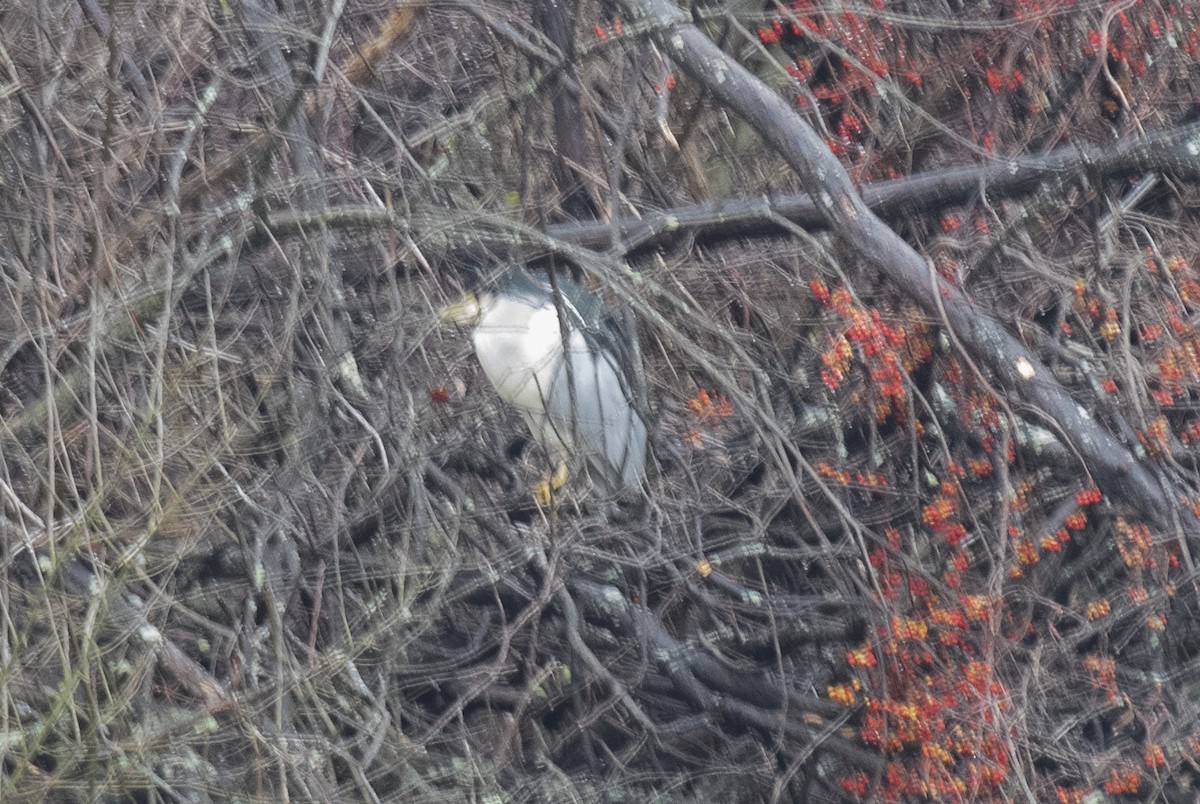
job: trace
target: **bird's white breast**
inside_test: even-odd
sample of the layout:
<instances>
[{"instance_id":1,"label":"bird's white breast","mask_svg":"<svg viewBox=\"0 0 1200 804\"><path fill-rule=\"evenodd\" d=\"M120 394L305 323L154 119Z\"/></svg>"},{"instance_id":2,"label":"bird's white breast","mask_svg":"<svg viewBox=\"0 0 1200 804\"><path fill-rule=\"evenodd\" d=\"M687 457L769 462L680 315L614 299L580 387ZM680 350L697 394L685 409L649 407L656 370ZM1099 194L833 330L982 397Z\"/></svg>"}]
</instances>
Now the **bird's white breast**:
<instances>
[{"instance_id":1,"label":"bird's white breast","mask_svg":"<svg viewBox=\"0 0 1200 804\"><path fill-rule=\"evenodd\" d=\"M541 414L545 408L544 399L550 391L555 374L561 365L562 341L557 311L552 308L534 310L531 315L528 305L501 298L496 300L483 311L473 335L474 344L482 367L501 398L528 413Z\"/></svg>"}]
</instances>

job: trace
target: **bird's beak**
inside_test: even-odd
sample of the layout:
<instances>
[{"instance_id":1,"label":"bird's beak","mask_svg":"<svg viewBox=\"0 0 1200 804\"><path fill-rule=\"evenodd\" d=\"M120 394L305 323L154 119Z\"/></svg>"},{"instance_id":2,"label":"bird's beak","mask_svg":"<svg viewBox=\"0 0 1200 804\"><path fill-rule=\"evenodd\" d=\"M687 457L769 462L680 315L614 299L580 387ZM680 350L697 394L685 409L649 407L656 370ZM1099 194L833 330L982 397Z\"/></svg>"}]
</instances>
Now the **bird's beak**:
<instances>
[{"instance_id":1,"label":"bird's beak","mask_svg":"<svg viewBox=\"0 0 1200 804\"><path fill-rule=\"evenodd\" d=\"M474 324L479 317L481 311L478 297L473 293L466 293L459 301L441 308L439 312L440 318L444 321L464 325Z\"/></svg>"}]
</instances>

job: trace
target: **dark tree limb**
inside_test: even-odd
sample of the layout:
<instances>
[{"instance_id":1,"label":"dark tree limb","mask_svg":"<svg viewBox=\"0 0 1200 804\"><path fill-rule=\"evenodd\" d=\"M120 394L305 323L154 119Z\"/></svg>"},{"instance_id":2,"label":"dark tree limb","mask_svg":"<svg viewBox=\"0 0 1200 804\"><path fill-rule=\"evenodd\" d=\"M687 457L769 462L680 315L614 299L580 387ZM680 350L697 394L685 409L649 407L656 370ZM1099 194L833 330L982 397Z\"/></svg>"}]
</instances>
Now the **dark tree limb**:
<instances>
[{"instance_id":1,"label":"dark tree limb","mask_svg":"<svg viewBox=\"0 0 1200 804\"><path fill-rule=\"evenodd\" d=\"M1045 155L934 170L899 179L876 182L858 188L864 204L883 220L899 220L916 213L934 213L980 196L993 201L1022 194L1046 184L1066 185L1087 182L1094 176L1106 179L1140 176L1148 172L1163 173L1190 180L1200 180L1200 157L1192 153L1200 133L1200 124L1191 124L1150 134L1143 140L1124 140L1106 146L1066 145ZM828 222L806 192L771 197L726 199L670 208L636 217L623 217L612 223L589 221L550 224L545 231L550 238L597 251L613 248L615 230L625 255L656 247L684 233L706 243L746 237L773 237L788 234L779 222L783 219L812 232L828 228ZM388 228L404 231L414 229L412 220L401 220L389 211L366 205L330 206L322 215L328 228ZM277 233L293 233L316 224L318 215L308 210L272 210L271 227Z\"/></svg>"},{"instance_id":2,"label":"dark tree limb","mask_svg":"<svg viewBox=\"0 0 1200 804\"><path fill-rule=\"evenodd\" d=\"M590 185L582 167L591 163L582 105L576 91L578 80L575 68L575 48L572 33L572 26L566 3L561 0L536 0L534 7L538 24L546 38L559 52L562 58L562 72L553 74L547 86L552 99L555 143L555 176L562 198L562 206L573 218L588 220L596 218L596 204L589 192Z\"/></svg>"},{"instance_id":3,"label":"dark tree limb","mask_svg":"<svg viewBox=\"0 0 1200 804\"><path fill-rule=\"evenodd\" d=\"M842 738L831 734L818 735L819 729L805 722L802 716L806 711L819 723L836 711L828 702L817 699L803 700L790 696L784 709L784 692L767 678L734 674L706 653L677 641L649 609L629 602L615 587L577 577L569 582L575 600L588 617L621 635L646 644L660 670L669 678L676 691L697 709L718 714L731 721L770 733L780 728L791 738L808 744L819 738L822 749L872 771L881 767L881 759L857 748Z\"/></svg>"},{"instance_id":4,"label":"dark tree limb","mask_svg":"<svg viewBox=\"0 0 1200 804\"><path fill-rule=\"evenodd\" d=\"M787 102L709 40L674 3L664 0L623 0L628 12L688 76L702 83L719 103L744 118L796 173L826 224L858 259L888 278L933 315L941 318L972 358L989 369L1001 388L1016 394L1076 449L1100 489L1112 499L1128 504L1147 519L1170 527L1172 512L1183 510L1128 449L1075 402L1036 356L956 287L944 281L922 256L874 214L854 187L845 168ZM1194 171L1200 148L1200 126L1180 137L1182 166ZM1189 513L1179 513L1192 529L1199 525Z\"/></svg>"},{"instance_id":5,"label":"dark tree limb","mask_svg":"<svg viewBox=\"0 0 1200 804\"><path fill-rule=\"evenodd\" d=\"M981 165L958 166L865 185L858 189L864 204L881 219L896 220L916 212L930 212L966 202L979 194L993 200L1031 191L1042 184L1070 184L1088 181L1089 177L1119 178L1157 171L1200 181L1200 157L1196 150L1200 123L1153 133L1141 140L1123 140L1106 146L1070 145L1061 147L1042 156L1013 159L995 159ZM660 245L666 240L685 233L705 241L786 234L777 222L780 217L811 231L828 228L829 222L807 192L770 198L726 199L685 206L619 220L616 227L609 223L586 222L554 224L546 230L551 237L599 251L614 247L614 227L619 234L621 245L627 254Z\"/></svg>"}]
</instances>

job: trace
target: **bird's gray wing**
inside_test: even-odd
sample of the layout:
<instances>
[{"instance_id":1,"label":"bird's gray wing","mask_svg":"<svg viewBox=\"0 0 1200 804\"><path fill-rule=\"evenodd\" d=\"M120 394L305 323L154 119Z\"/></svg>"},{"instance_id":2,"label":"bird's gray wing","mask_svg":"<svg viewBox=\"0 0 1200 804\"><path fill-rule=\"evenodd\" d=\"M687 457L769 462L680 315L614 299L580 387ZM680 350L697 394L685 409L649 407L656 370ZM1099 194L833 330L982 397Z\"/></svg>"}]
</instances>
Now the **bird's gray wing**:
<instances>
[{"instance_id":1,"label":"bird's gray wing","mask_svg":"<svg viewBox=\"0 0 1200 804\"><path fill-rule=\"evenodd\" d=\"M565 364L555 381L547 410L558 426L565 429L576 449L586 460L594 481L607 495L637 488L644 474L646 453L646 426L630 401L623 375L610 355L584 348L572 348L570 376L574 384L571 393Z\"/></svg>"}]
</instances>

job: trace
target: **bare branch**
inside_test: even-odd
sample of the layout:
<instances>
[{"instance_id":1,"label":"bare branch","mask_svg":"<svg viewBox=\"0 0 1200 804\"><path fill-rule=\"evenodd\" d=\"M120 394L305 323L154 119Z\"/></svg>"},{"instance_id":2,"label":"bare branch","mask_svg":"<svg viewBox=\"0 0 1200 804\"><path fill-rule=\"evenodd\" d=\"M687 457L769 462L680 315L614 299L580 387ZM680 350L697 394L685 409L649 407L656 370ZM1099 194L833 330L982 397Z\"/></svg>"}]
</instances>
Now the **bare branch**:
<instances>
[{"instance_id":1,"label":"bare branch","mask_svg":"<svg viewBox=\"0 0 1200 804\"><path fill-rule=\"evenodd\" d=\"M1170 512L1179 508L1145 467L1126 448L1074 402L1043 363L986 312L977 308L958 288L941 279L932 266L870 210L852 184L845 168L829 151L820 138L784 100L716 46L669 0L624 0L625 7L684 71L703 84L721 104L743 116L795 171L826 224L855 255L881 272L934 316L943 318L974 358L993 372L1002 387L1017 394L1055 427L1083 457L1085 466L1105 493L1129 504L1150 520L1170 525ZM1200 127L1187 128L1183 141L1186 147L1199 150ZM1199 527L1189 512L1183 513L1191 528Z\"/></svg>"}]
</instances>

